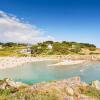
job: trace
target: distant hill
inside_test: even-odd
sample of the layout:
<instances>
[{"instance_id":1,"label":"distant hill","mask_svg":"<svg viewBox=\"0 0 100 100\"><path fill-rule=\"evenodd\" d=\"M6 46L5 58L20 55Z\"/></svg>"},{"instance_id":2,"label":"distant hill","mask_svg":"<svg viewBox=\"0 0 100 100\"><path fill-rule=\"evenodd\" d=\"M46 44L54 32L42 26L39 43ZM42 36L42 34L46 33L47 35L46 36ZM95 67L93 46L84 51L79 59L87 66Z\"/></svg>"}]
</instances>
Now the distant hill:
<instances>
[{"instance_id":1,"label":"distant hill","mask_svg":"<svg viewBox=\"0 0 100 100\"><path fill-rule=\"evenodd\" d=\"M86 43L70 42L64 41L60 42L46 41L45 42L34 44L28 45L30 44L20 43L12 43L14 42L2 43L0 41L0 56L30 56L45 55L64 55L73 54L71 55L76 54L82 55L91 54L98 54L100 53L100 49L97 49L95 45L93 44Z\"/></svg>"},{"instance_id":2,"label":"distant hill","mask_svg":"<svg viewBox=\"0 0 100 100\"><path fill-rule=\"evenodd\" d=\"M37 45L33 45L31 49L32 49L32 54L37 55L42 55L40 54L44 55L42 54L53 55L60 55L75 54L81 54L85 55L86 54L95 53L96 49L97 49L95 45L94 44L84 43L70 42L65 41L61 42L46 41L45 42L36 44Z\"/></svg>"}]
</instances>

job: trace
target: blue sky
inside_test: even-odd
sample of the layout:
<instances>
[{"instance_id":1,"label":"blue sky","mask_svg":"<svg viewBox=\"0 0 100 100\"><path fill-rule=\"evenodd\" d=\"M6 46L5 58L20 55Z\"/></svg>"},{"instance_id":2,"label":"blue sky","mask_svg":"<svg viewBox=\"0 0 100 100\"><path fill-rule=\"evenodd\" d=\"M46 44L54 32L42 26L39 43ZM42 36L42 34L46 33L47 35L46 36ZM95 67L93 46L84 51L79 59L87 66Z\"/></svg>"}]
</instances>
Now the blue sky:
<instances>
[{"instance_id":1,"label":"blue sky","mask_svg":"<svg viewBox=\"0 0 100 100\"><path fill-rule=\"evenodd\" d=\"M1 0L0 3L0 10L8 14L12 14L18 17L18 19L22 19L23 17L24 22L27 22L31 24L29 25L33 25L37 27L37 31L41 32L38 30L43 29L42 34L44 31L48 31L44 34L46 35L41 36L39 35L35 37L35 41L39 39L45 39L49 37L53 37L56 40L76 41L79 42L87 42L92 43L97 45L97 47L100 47L100 38L99 40L100 34L100 1L98 0ZM0 38L4 38L3 40L7 40L7 37L6 38L3 36ZM21 35L13 35L16 36L23 36ZM31 33L27 33L25 34L29 34ZM20 22L23 24L25 23ZM24 36L26 40L26 38L24 35L23 38ZM12 32L11 36L13 34ZM11 25L10 27L12 27ZM6 37L7 35L6 33ZM9 34L10 36L10 33ZM16 40L17 42L17 39Z\"/></svg>"}]
</instances>

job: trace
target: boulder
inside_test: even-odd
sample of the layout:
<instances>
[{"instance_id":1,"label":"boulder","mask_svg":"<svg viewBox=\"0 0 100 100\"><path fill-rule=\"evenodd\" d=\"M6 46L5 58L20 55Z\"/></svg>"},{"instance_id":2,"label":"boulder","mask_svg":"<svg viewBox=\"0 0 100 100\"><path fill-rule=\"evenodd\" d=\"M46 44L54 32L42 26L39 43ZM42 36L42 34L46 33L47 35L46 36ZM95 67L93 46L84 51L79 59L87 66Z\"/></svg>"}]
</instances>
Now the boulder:
<instances>
[{"instance_id":1,"label":"boulder","mask_svg":"<svg viewBox=\"0 0 100 100\"><path fill-rule=\"evenodd\" d=\"M15 82L12 80L8 78L4 78L6 79L2 80L2 83L0 85L0 89L4 89L12 87L17 88L21 86L28 86L26 84L19 82Z\"/></svg>"},{"instance_id":2,"label":"boulder","mask_svg":"<svg viewBox=\"0 0 100 100\"><path fill-rule=\"evenodd\" d=\"M100 81L97 80L92 82L92 87L97 88L95 89L100 90Z\"/></svg>"},{"instance_id":3,"label":"boulder","mask_svg":"<svg viewBox=\"0 0 100 100\"><path fill-rule=\"evenodd\" d=\"M71 87L67 87L66 90L69 95L73 96L74 94L74 92L72 88Z\"/></svg>"}]
</instances>

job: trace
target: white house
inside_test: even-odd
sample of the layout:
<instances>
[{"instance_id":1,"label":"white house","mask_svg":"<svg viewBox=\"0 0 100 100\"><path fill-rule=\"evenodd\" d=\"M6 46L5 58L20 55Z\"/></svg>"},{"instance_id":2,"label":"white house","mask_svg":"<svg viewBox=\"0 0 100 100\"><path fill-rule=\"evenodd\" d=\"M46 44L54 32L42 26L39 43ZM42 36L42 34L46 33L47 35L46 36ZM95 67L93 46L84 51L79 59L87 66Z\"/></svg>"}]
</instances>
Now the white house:
<instances>
[{"instance_id":1,"label":"white house","mask_svg":"<svg viewBox=\"0 0 100 100\"><path fill-rule=\"evenodd\" d=\"M19 52L21 53L26 54L31 54L31 49L29 48L25 49L23 49Z\"/></svg>"},{"instance_id":2,"label":"white house","mask_svg":"<svg viewBox=\"0 0 100 100\"><path fill-rule=\"evenodd\" d=\"M52 45L50 43L48 46L48 49L52 49Z\"/></svg>"}]
</instances>

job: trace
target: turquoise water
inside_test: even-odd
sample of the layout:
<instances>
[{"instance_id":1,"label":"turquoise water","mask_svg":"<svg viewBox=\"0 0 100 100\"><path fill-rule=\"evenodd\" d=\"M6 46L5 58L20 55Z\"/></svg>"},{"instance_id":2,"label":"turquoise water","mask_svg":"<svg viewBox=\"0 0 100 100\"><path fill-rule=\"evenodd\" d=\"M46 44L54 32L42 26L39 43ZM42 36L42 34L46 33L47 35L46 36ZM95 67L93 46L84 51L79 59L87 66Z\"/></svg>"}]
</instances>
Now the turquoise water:
<instances>
[{"instance_id":1,"label":"turquoise water","mask_svg":"<svg viewBox=\"0 0 100 100\"><path fill-rule=\"evenodd\" d=\"M83 81L90 82L93 80L100 80L100 62L87 62L83 64L70 66L47 66L51 64L58 63L55 61L44 61L42 62L36 62L22 65L18 67L8 69L4 69L0 70L0 78L2 79L8 77L14 79L15 81L19 81L30 84L38 82L40 82L54 80L64 79L75 76L80 76Z\"/></svg>"}]
</instances>

